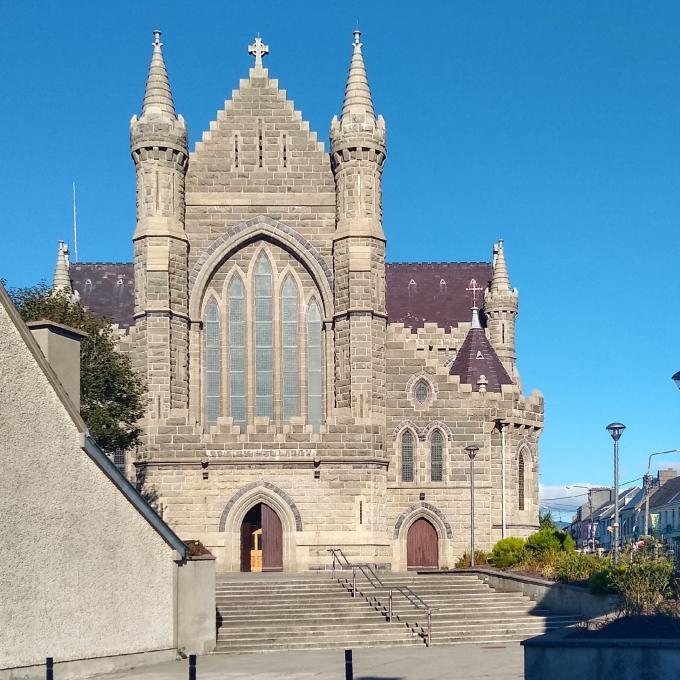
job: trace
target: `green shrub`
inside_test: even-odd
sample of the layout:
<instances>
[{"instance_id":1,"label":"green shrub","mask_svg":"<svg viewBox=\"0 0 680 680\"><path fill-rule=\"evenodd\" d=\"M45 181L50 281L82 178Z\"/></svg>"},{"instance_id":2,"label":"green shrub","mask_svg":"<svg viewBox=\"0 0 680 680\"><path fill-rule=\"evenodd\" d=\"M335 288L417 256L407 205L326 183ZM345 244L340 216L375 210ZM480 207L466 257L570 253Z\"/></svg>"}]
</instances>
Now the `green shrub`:
<instances>
[{"instance_id":1,"label":"green shrub","mask_svg":"<svg viewBox=\"0 0 680 680\"><path fill-rule=\"evenodd\" d=\"M574 551L574 543L572 538L567 532L555 529L546 528L534 533L526 540L526 549L528 553L536 555L541 555L551 551L555 552L560 551Z\"/></svg>"},{"instance_id":2,"label":"green shrub","mask_svg":"<svg viewBox=\"0 0 680 680\"><path fill-rule=\"evenodd\" d=\"M617 592L617 590L613 580L613 577L619 568L611 564L609 564L600 568L592 574L589 579L589 589L591 593L598 595L612 594Z\"/></svg>"},{"instance_id":3,"label":"green shrub","mask_svg":"<svg viewBox=\"0 0 680 680\"><path fill-rule=\"evenodd\" d=\"M489 560L491 556L488 552L481 550L475 550L475 566L481 566L489 564ZM466 551L461 558L459 558L455 564L455 568L467 568L471 567L470 555Z\"/></svg>"},{"instance_id":4,"label":"green shrub","mask_svg":"<svg viewBox=\"0 0 680 680\"><path fill-rule=\"evenodd\" d=\"M567 583L587 580L602 567L603 559L595 556L580 553L573 551L558 551L555 567L555 577L558 581Z\"/></svg>"},{"instance_id":5,"label":"green shrub","mask_svg":"<svg viewBox=\"0 0 680 680\"><path fill-rule=\"evenodd\" d=\"M611 580L616 590L622 595L622 609L625 614L634 615L654 612L671 593L671 579L673 575L673 566L672 561L665 559L657 560L641 560L621 565L611 576Z\"/></svg>"},{"instance_id":6,"label":"green shrub","mask_svg":"<svg viewBox=\"0 0 680 680\"><path fill-rule=\"evenodd\" d=\"M518 537L508 537L498 541L494 546L492 550L492 558L494 566L502 568L514 566L520 563L523 557L524 553L525 540Z\"/></svg>"}]
</instances>

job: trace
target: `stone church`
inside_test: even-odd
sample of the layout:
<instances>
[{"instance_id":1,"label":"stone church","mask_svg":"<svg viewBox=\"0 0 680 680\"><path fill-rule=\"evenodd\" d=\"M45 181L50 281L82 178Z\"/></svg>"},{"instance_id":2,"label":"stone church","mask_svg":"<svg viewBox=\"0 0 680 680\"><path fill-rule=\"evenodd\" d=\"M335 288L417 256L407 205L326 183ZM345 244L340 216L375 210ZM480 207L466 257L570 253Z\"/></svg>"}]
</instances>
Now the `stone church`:
<instances>
[{"instance_id":1,"label":"stone church","mask_svg":"<svg viewBox=\"0 0 680 680\"><path fill-rule=\"evenodd\" d=\"M70 263L61 249L57 275L94 312L109 316L121 329L121 346L147 381L149 400L142 441L130 468L139 485L156 496L158 509L183 539L199 539L216 555L221 571L297 571L323 568L330 563L329 548L340 548L349 557L390 569L451 567L470 548L471 462L465 449L474 444L476 546L488 550L502 535L528 535L538 525L538 441L543 425L543 397L538 391L525 398L516 365L515 339L518 293L510 284L503 242L494 243L492 262L386 263L381 187L387 151L386 121L374 111L359 34L356 30L342 109L330 124L330 153L262 63L269 50L259 37L249 47L254 65L190 153L185 120L176 111L157 31L141 114L132 118L130 130L137 189L133 263Z\"/></svg>"}]
</instances>

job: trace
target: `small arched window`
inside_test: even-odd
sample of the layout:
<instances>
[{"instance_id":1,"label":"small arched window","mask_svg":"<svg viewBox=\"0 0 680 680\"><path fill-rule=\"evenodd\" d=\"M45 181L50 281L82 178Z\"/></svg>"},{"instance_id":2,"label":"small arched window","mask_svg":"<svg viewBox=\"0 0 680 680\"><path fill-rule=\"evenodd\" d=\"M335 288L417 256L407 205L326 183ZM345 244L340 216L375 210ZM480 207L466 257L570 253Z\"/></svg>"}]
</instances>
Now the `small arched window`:
<instances>
[{"instance_id":1,"label":"small arched window","mask_svg":"<svg viewBox=\"0 0 680 680\"><path fill-rule=\"evenodd\" d=\"M430 396L430 388L428 384L425 380L420 380L415 384L414 394L415 400L418 405L422 405L426 403Z\"/></svg>"},{"instance_id":2,"label":"small arched window","mask_svg":"<svg viewBox=\"0 0 680 680\"><path fill-rule=\"evenodd\" d=\"M314 426L314 430L318 432L322 419L322 354L321 317L319 307L316 301L312 301L308 307L306 323L307 347L307 364L308 422Z\"/></svg>"},{"instance_id":3,"label":"small arched window","mask_svg":"<svg viewBox=\"0 0 680 680\"><path fill-rule=\"evenodd\" d=\"M220 355L221 351L220 332L220 317L219 310L216 300L211 300L206 307L205 318L205 342L206 364L206 411L205 419L208 426L216 424L221 414L221 366Z\"/></svg>"},{"instance_id":4,"label":"small arched window","mask_svg":"<svg viewBox=\"0 0 680 680\"><path fill-rule=\"evenodd\" d=\"M443 481L443 438L441 433L439 430L435 430L432 435L430 444L431 462L431 481L435 482L439 482Z\"/></svg>"},{"instance_id":5,"label":"small arched window","mask_svg":"<svg viewBox=\"0 0 680 680\"><path fill-rule=\"evenodd\" d=\"M282 380L283 418L284 422L289 422L291 417L300 415L300 386L299 355L299 317L298 286L290 274L286 278L281 291L281 326L282 348Z\"/></svg>"},{"instance_id":6,"label":"small arched window","mask_svg":"<svg viewBox=\"0 0 680 680\"><path fill-rule=\"evenodd\" d=\"M228 289L229 317L229 374L230 414L235 424L244 427L246 422L246 340L245 323L246 319L245 300L245 287L240 277L236 276L232 280Z\"/></svg>"},{"instance_id":7,"label":"small arched window","mask_svg":"<svg viewBox=\"0 0 680 680\"><path fill-rule=\"evenodd\" d=\"M518 460L518 510L525 510L525 461L524 450L520 450Z\"/></svg>"},{"instance_id":8,"label":"small arched window","mask_svg":"<svg viewBox=\"0 0 680 680\"><path fill-rule=\"evenodd\" d=\"M272 272L270 263L265 254L261 253L256 262L254 280L255 351L255 416L265 416L273 419L274 384L273 373L273 327Z\"/></svg>"},{"instance_id":9,"label":"small arched window","mask_svg":"<svg viewBox=\"0 0 680 680\"><path fill-rule=\"evenodd\" d=\"M402 434L401 441L401 476L403 482L414 482L414 445L413 436L410 431L406 431Z\"/></svg>"}]
</instances>

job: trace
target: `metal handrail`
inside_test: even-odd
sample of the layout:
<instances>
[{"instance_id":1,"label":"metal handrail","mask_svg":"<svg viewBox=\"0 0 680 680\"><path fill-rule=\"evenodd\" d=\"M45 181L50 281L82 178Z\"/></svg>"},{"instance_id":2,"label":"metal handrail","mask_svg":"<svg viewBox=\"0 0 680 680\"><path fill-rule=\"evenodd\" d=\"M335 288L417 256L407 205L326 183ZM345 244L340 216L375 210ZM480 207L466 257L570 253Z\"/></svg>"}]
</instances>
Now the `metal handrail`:
<instances>
[{"instance_id":1,"label":"metal handrail","mask_svg":"<svg viewBox=\"0 0 680 680\"><path fill-rule=\"evenodd\" d=\"M357 570L361 573L374 589L388 590L388 601L386 606L376 595L371 596L361 593L368 603L381 609L390 623L394 617L394 591L400 593L406 601L417 609L425 611L427 619L427 628L416 622L422 631L421 635L427 647L431 646L432 636L432 612L438 608L431 607L416 593L408 586L393 585L388 587L384 584L370 563L351 563L340 547L328 549L332 556L332 573L331 578L335 579L336 565L343 569L352 569L352 584L351 589L352 597L356 597L357 589ZM337 577L338 582L341 583L341 577ZM345 579L345 580L349 587L349 579Z\"/></svg>"}]
</instances>

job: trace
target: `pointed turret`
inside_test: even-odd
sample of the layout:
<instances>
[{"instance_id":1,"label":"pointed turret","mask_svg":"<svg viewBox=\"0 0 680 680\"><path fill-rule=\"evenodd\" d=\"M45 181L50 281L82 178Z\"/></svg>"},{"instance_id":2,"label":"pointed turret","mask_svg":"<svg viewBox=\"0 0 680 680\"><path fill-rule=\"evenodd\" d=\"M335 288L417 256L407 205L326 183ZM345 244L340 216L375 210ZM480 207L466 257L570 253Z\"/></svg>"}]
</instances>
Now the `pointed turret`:
<instances>
[{"instance_id":1,"label":"pointed turret","mask_svg":"<svg viewBox=\"0 0 680 680\"><path fill-rule=\"evenodd\" d=\"M65 291L69 293L73 293L69 272L68 247L63 241L58 241L58 252L52 286L53 292L61 291Z\"/></svg>"},{"instance_id":2,"label":"pointed turret","mask_svg":"<svg viewBox=\"0 0 680 680\"><path fill-rule=\"evenodd\" d=\"M145 377L149 386L149 417L163 418L173 409L185 409L189 398L185 367L188 361L187 327L188 309L188 242L185 230L185 180L189 157L186 125L182 117L176 113L163 55L160 31L154 31L153 48L140 118L133 116L130 123L131 151L135 165L137 185L137 222L133 238L135 274L135 325L138 335L136 364L146 371ZM161 385L155 376L165 375L165 385Z\"/></svg>"},{"instance_id":3,"label":"pointed turret","mask_svg":"<svg viewBox=\"0 0 680 680\"><path fill-rule=\"evenodd\" d=\"M142 117L153 115L161 116L166 115L173 119L177 118L162 51L161 32L155 29L154 33L153 52L147 80L142 110Z\"/></svg>"},{"instance_id":4,"label":"pointed turret","mask_svg":"<svg viewBox=\"0 0 680 680\"><path fill-rule=\"evenodd\" d=\"M473 308L471 327L450 368L449 373L460 377L461 383L472 385L473 391L486 392L500 392L504 384L512 385L513 381L503 365L481 326L477 307Z\"/></svg>"},{"instance_id":5,"label":"pointed turret","mask_svg":"<svg viewBox=\"0 0 680 680\"><path fill-rule=\"evenodd\" d=\"M382 172L386 154L386 128L382 115L376 118L365 68L360 32L356 29L352 46L353 50L340 118L334 116L330 130L331 162L336 188L336 228L333 251L336 281L346 282L335 288L336 340L335 348L337 376L349 375L349 379L339 378L336 399L337 408L350 410L353 415L380 421L384 416L384 391L385 375L384 352L386 319L384 279L385 238L382 225ZM370 378L366 381L363 356L374 356Z\"/></svg>"},{"instance_id":6,"label":"pointed turret","mask_svg":"<svg viewBox=\"0 0 680 680\"><path fill-rule=\"evenodd\" d=\"M360 40L361 32L357 29L354 33L353 53L346 86L341 118L345 120L354 115L363 115L374 119L375 115L362 52L362 44Z\"/></svg>"},{"instance_id":7,"label":"pointed turret","mask_svg":"<svg viewBox=\"0 0 680 680\"><path fill-rule=\"evenodd\" d=\"M499 357L510 374L518 380L518 375L516 367L515 334L516 318L518 311L518 291L511 287L505 255L503 241L499 240L494 246L493 259L493 273L489 288L485 293L484 306L491 341Z\"/></svg>"}]
</instances>

